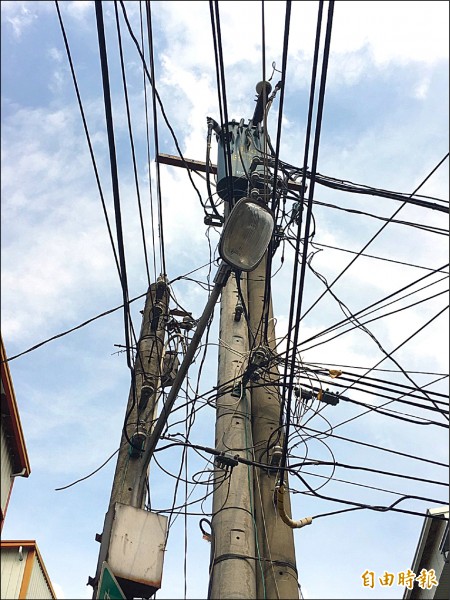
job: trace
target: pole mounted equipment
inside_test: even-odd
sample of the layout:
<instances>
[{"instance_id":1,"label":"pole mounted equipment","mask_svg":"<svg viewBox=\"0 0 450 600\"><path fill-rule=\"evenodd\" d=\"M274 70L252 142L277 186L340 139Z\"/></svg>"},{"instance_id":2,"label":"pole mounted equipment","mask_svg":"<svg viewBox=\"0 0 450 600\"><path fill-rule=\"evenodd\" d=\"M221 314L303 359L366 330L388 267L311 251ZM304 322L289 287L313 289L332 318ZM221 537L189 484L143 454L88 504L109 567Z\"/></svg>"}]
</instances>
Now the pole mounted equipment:
<instances>
[{"instance_id":1,"label":"pole mounted equipment","mask_svg":"<svg viewBox=\"0 0 450 600\"><path fill-rule=\"evenodd\" d=\"M270 83L262 81L257 84L256 89L258 96L253 118L246 124L244 118L239 121L233 120L220 128L214 127L218 140L217 183L217 192L220 197L231 204L248 195L253 162L255 158L260 158L264 156L267 143L267 133L261 124L268 104L268 95L272 89ZM231 173L228 171L231 163Z\"/></svg>"}]
</instances>

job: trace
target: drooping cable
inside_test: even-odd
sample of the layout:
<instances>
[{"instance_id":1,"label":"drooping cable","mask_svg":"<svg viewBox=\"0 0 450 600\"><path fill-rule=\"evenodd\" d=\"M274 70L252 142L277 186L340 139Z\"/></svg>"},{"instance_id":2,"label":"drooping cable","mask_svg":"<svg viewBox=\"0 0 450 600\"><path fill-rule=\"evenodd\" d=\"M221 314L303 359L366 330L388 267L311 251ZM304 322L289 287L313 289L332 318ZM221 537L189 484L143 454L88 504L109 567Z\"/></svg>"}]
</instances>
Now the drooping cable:
<instances>
[{"instance_id":1,"label":"drooping cable","mask_svg":"<svg viewBox=\"0 0 450 600\"><path fill-rule=\"evenodd\" d=\"M307 261L309 267L316 276L323 282L333 298L337 301L340 307L349 320L354 326L367 334L375 343L381 352L394 363L409 381L415 385L416 390L420 390L419 386L414 381L410 375L406 372L397 360L388 352L387 352L378 339L370 330L355 317L344 303L343 301L339 299L333 291L329 289L329 287L326 278L315 271L311 264L311 260ZM435 404L433 400L429 398L428 394L423 391L423 395L429 400Z\"/></svg>"},{"instance_id":2,"label":"drooping cable","mask_svg":"<svg viewBox=\"0 0 450 600\"><path fill-rule=\"evenodd\" d=\"M354 316L366 316L370 310L382 303L387 301L418 284L426 280L433 275L441 272L448 267L450 263L447 263L443 266L433 270L425 275L416 279L410 283L387 295L354 313ZM348 323L348 318L345 318L315 335L308 338L301 342L302 345L315 340L320 337ZM448 278L445 277L427 286L435 284ZM421 290L425 288L420 288Z\"/></svg>"},{"instance_id":3,"label":"drooping cable","mask_svg":"<svg viewBox=\"0 0 450 600\"><path fill-rule=\"evenodd\" d=\"M428 321L394 349L391 351L391 355L399 349L409 341L416 335L425 328L433 321L446 311L449 307L445 307L445 308L435 315ZM370 409L351 418L341 422L333 426L334 429L357 419L366 414L369 414L374 408L370 408ZM377 367L384 361L386 357L383 358L371 368L366 371L362 376L365 376ZM390 403L390 402L381 405L378 409ZM443 423L439 425L444 426Z\"/></svg>"}]
</instances>

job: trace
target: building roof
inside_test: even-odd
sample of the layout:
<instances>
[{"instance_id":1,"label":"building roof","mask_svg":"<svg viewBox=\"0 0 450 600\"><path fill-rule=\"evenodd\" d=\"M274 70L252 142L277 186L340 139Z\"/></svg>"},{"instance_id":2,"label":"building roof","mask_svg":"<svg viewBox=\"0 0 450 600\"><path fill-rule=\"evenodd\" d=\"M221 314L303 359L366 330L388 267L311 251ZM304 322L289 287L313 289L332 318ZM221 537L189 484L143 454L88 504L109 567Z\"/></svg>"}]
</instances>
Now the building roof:
<instances>
[{"instance_id":1,"label":"building roof","mask_svg":"<svg viewBox=\"0 0 450 600\"><path fill-rule=\"evenodd\" d=\"M10 437L13 453L13 463L16 473L21 473L23 477L28 477L31 471L30 465L26 448L25 441L14 391L13 385L2 337L0 333L1 359L1 403L2 423Z\"/></svg>"},{"instance_id":2,"label":"building roof","mask_svg":"<svg viewBox=\"0 0 450 600\"><path fill-rule=\"evenodd\" d=\"M47 572L41 555L38 548L37 544L35 540L0 540L0 549L17 549L18 552L21 547L29 551L34 551L37 559L42 570L43 575L51 593L54 599L56 600L57 597L53 588L51 581Z\"/></svg>"}]
</instances>

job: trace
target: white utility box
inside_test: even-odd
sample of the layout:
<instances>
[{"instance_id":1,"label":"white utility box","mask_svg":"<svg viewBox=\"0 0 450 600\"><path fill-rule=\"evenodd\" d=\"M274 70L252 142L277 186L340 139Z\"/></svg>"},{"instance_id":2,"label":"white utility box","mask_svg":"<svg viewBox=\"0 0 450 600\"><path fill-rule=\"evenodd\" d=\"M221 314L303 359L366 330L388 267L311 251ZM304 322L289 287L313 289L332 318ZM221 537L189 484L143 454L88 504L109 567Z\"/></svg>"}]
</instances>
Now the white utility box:
<instances>
[{"instance_id":1,"label":"white utility box","mask_svg":"<svg viewBox=\"0 0 450 600\"><path fill-rule=\"evenodd\" d=\"M147 598L154 594L161 586L163 564L167 530L167 517L127 505L117 503L109 510L105 524L111 531L109 548L106 559L110 568L127 598Z\"/></svg>"}]
</instances>

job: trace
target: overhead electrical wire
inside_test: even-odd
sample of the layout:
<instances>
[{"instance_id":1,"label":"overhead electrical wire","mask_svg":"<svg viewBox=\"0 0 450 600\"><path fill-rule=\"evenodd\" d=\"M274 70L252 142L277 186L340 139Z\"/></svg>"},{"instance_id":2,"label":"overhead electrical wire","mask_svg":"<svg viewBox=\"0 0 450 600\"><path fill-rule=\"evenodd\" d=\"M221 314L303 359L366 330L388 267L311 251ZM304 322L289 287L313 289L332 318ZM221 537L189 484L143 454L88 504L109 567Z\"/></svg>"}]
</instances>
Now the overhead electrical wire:
<instances>
[{"instance_id":1,"label":"overhead electrical wire","mask_svg":"<svg viewBox=\"0 0 450 600\"><path fill-rule=\"evenodd\" d=\"M280 93L278 116L274 161L273 170L273 184L271 209L274 214L276 214L279 204L277 197L278 165L281 145L281 137L283 114L285 93L286 85L285 86L287 71L288 50L289 44L290 25L291 15L291 3L289 0L286 4L284 27L282 56L281 79L282 83ZM265 128L265 138L268 139L268 134ZM264 73L265 71L265 63L263 62ZM265 81L265 77L263 77L263 81Z\"/></svg>"},{"instance_id":2,"label":"overhead electrical wire","mask_svg":"<svg viewBox=\"0 0 450 600\"><path fill-rule=\"evenodd\" d=\"M402 396L400 397L407 396L413 398L417 398L426 401L431 401L426 398L415 394L416 387L404 385L396 382L369 377L361 377L357 374L349 372L343 372L338 375L339 381L349 381L351 382L357 380L360 385L366 385L377 390L377 389L396 394L402 392ZM427 394L447 399L446 401L434 400L439 404L448 406L448 394L439 393L439 392L428 391ZM311 370L315 375L316 377L323 376L330 376L328 371L321 369L313 369ZM304 375L299 368L298 374L299 378L308 376L309 371L306 367ZM401 391L391 386L397 386L403 388ZM381 383L390 384L391 388L385 385L377 385ZM322 383L329 383L321 380Z\"/></svg>"},{"instance_id":3,"label":"overhead electrical wire","mask_svg":"<svg viewBox=\"0 0 450 600\"><path fill-rule=\"evenodd\" d=\"M374 388L378 387L380 386L374 386L370 384L360 384L369 386L369 390L362 387L352 387L353 391L359 391L370 395L375 398L385 398L390 400L393 402L397 402L425 410L436 412L444 416L448 415L448 409L447 411L436 405L439 401L433 400L434 406L429 406L408 400L402 399L402 396L395 398L383 394ZM337 381L333 381L333 386L344 388L345 391L348 386L344 383L340 383ZM352 400L342 394L336 394L339 400L352 402ZM318 392L320 388L304 388L307 389L311 389L315 392ZM327 385L326 381L319 379L318 382L322 384ZM440 402L440 404L444 405L449 403ZM417 396L413 397L417 399ZM353 386L354 380L352 384Z\"/></svg>"},{"instance_id":4,"label":"overhead electrical wire","mask_svg":"<svg viewBox=\"0 0 450 600\"><path fill-rule=\"evenodd\" d=\"M143 367L142 358L139 352L137 340L134 331L129 307L127 274L125 256L118 175L118 170L112 113L112 106L104 23L102 4L101 0L95 0L95 10L101 69L103 93L111 175L114 208L120 270L120 278L123 300L125 342L127 362L131 377L131 388L132 402L126 415L123 430L123 434L130 446L135 446L128 436L127 423L133 409L136 404L136 376L130 338L133 334L138 359Z\"/></svg>"},{"instance_id":5,"label":"overhead electrical wire","mask_svg":"<svg viewBox=\"0 0 450 600\"><path fill-rule=\"evenodd\" d=\"M403 266L407 266L419 269L430 271L436 271L433 268L397 260L385 257L377 256L369 254L363 253L359 253L352 250L321 243L314 241L314 245L323 248L327 248L339 251L354 254L368 258L384 261L389 263L398 264Z\"/></svg>"},{"instance_id":6,"label":"overhead electrical wire","mask_svg":"<svg viewBox=\"0 0 450 600\"><path fill-rule=\"evenodd\" d=\"M291 2L287 0L285 12L282 56L281 79L281 86L276 137L276 146L272 176L273 180L273 185L271 203L271 209L276 221L279 208L279 203L277 187L278 181L278 165L281 142L281 138L286 82L290 28L291 12ZM261 318L264 324L263 335L263 339L267 345L269 312L271 293L271 282L272 262L274 251L274 241L272 237L266 256L266 267L263 307ZM268 142L267 119L267 112L264 108L264 138L266 145ZM265 55L263 59L263 94L266 94L265 77ZM264 160L264 164L265 172L267 169L267 160ZM266 102L263 96L263 106L266 107ZM263 156L266 157L266 151Z\"/></svg>"},{"instance_id":7,"label":"overhead electrical wire","mask_svg":"<svg viewBox=\"0 0 450 600\"><path fill-rule=\"evenodd\" d=\"M221 121L220 125L225 155L225 174L227 185L227 190L230 206L232 208L234 201L234 195L231 158L230 138L228 134L228 125L229 121L228 114L223 54L220 21L219 4L217 0L209 0L210 14L213 40L215 64L216 68L217 90L218 96L220 117Z\"/></svg>"},{"instance_id":8,"label":"overhead electrical wire","mask_svg":"<svg viewBox=\"0 0 450 600\"><path fill-rule=\"evenodd\" d=\"M93 146L91 141L88 127L78 84L68 41L59 6L58 0L55 0L55 4L57 12L66 52L69 63L72 78L79 107L90 155L101 202L110 241L114 257L117 270L120 278L120 269L119 262L110 224L103 192L94 153Z\"/></svg>"},{"instance_id":9,"label":"overhead electrical wire","mask_svg":"<svg viewBox=\"0 0 450 600\"><path fill-rule=\"evenodd\" d=\"M402 388L404 390L409 390L408 392L404 391L406 395L411 395L416 398L413 393L416 388L413 386L408 385L399 383L395 381L372 377L367 376L363 376L360 380L371 382L383 383ZM430 394L439 397L448 399L448 394L428 390L428 394ZM324 375L329 374L330 371L325 369L311 369L315 372ZM349 371L345 371L345 375L356 378L360 375ZM399 390L392 387L389 388L384 388L394 392L399 392Z\"/></svg>"},{"instance_id":10,"label":"overhead electrical wire","mask_svg":"<svg viewBox=\"0 0 450 600\"><path fill-rule=\"evenodd\" d=\"M289 471L292 473L296 473L296 468L303 466L331 466L343 468L351 470L362 471L379 474L380 475L392 477L436 485L444 487L449 487L446 482L428 479L402 473L395 473L388 471L373 468L359 465L352 465L335 461L328 461L309 459L301 462L297 464L295 463L289 465Z\"/></svg>"},{"instance_id":11,"label":"overhead electrical wire","mask_svg":"<svg viewBox=\"0 0 450 600\"><path fill-rule=\"evenodd\" d=\"M316 172L315 179L317 184L336 190L365 195L369 195L402 201L420 207L447 213L449 212L448 206L442 206L436 203L448 204L448 200L446 200L434 197L421 195L416 193L410 194L385 190L366 185L353 183L349 181L341 180L320 174ZM283 166L288 169L293 177L297 175L303 175L303 170L287 163L283 161ZM309 178L311 174L308 170L305 177ZM428 202L433 199L435 202Z\"/></svg>"},{"instance_id":12,"label":"overhead electrical wire","mask_svg":"<svg viewBox=\"0 0 450 600\"><path fill-rule=\"evenodd\" d=\"M313 516L312 520L322 517L349 511L350 510L365 509L380 512L397 512L422 517L422 518L429 517L430 515L416 511L398 508L395 508L399 502L410 499L415 499L415 496L406 495L396 501L388 506L374 505L370 505L324 495L314 491L299 473L294 473L294 475L298 477L309 491L317 497L321 499L348 505L355 507L355 508L344 511L334 511L331 513L327 513ZM436 516L432 515L432 517L442 520L442 516Z\"/></svg>"},{"instance_id":13,"label":"overhead electrical wire","mask_svg":"<svg viewBox=\"0 0 450 600\"><path fill-rule=\"evenodd\" d=\"M419 456L413 455L388 448L384 446L379 446L351 438L338 435L333 432L325 432L325 435L344 441L359 445L366 446L380 451L389 453L415 460L437 465L448 469L449 465L441 462ZM318 430L302 425L302 430L312 431L317 435L324 435L323 431ZM311 439L315 439L316 436L311 436Z\"/></svg>"},{"instance_id":14,"label":"overhead electrical wire","mask_svg":"<svg viewBox=\"0 0 450 600\"><path fill-rule=\"evenodd\" d=\"M149 0L146 0L146 7L147 29L149 49L151 80L153 119L153 125L155 152L158 157L159 153L158 119L156 107L156 98L157 100L155 77L154 62L153 39L152 27L151 8ZM156 177L157 195L158 217L158 227L160 243L160 255L162 270L162 274L167 275L165 254L164 233L162 199L161 182L160 163L156 160Z\"/></svg>"},{"instance_id":15,"label":"overhead electrical wire","mask_svg":"<svg viewBox=\"0 0 450 600\"><path fill-rule=\"evenodd\" d=\"M298 342L300 318L302 306L304 284L308 251L308 240L311 222L311 218L315 184L314 177L317 167L320 138L322 122L330 47L334 8L334 1L329 1L328 10L319 90L314 137L310 185L308 192L308 200L304 228L304 237L302 259L300 270L298 293L296 299L296 313L294 333L292 340L292 357L289 356L289 341L288 341L284 375L286 383L283 388L283 403L286 435L284 441L281 463L280 486L283 486L288 451L287 447L289 435L291 405L293 386L293 374L288 372L288 365L294 366L295 358L295 351ZM317 68L318 46L320 35L320 24L322 13L322 2L320 2L313 70ZM313 96L311 93L311 100L308 118L308 127L311 121ZM308 158L309 145L305 145L305 171ZM294 302L292 302L289 321L290 327L292 327L293 307ZM296 289L296 278L294 275L292 291L294 295ZM297 249L300 242L300 225L299 223ZM312 90L315 83L315 74L312 78Z\"/></svg>"},{"instance_id":16,"label":"overhead electrical wire","mask_svg":"<svg viewBox=\"0 0 450 600\"><path fill-rule=\"evenodd\" d=\"M377 363L376 363L375 367L379 366L384 360L388 357L392 359L392 355L403 346L440 316L446 311L448 310L449 306L447 305L436 314L432 317L423 325L412 334L405 340L389 353ZM421 390L417 385L407 373L402 368L402 372L413 384L417 390ZM429 398L424 391L425 398L426 397L434 404L435 404L434 400ZM355 384L350 384L352 385L346 387L345 390L346 391L351 388ZM364 374L367 375L372 369L371 369ZM398 365L397 361L394 361ZM356 379L355 383L358 381Z\"/></svg>"},{"instance_id":17,"label":"overhead electrical wire","mask_svg":"<svg viewBox=\"0 0 450 600\"><path fill-rule=\"evenodd\" d=\"M7 358L1 362L9 362L40 348L50 342L65 336L76 331L105 316L124 308L124 304L122 304L113 308L103 312L69 329L59 333L49 338L38 343L19 353ZM174 278L168 282L172 284L183 279L187 278L187 276L210 265L210 263L206 263L192 270L187 273ZM140 299L144 298L147 294L147 292L143 293L129 300L128 305Z\"/></svg>"},{"instance_id":18,"label":"overhead electrical wire","mask_svg":"<svg viewBox=\"0 0 450 600\"><path fill-rule=\"evenodd\" d=\"M176 147L177 152L185 167L191 183L198 196L200 202L204 209L204 204L201 195L192 178L190 166L186 162L182 153L179 143L165 111L163 103L159 94L155 86L155 96L161 111L161 114L168 128ZM135 45L143 65L144 71L152 87L155 85L149 71L143 54L139 45L139 42L136 37L131 26L123 0L119 0L123 13L125 22L127 26L130 35Z\"/></svg>"},{"instance_id":19,"label":"overhead electrical wire","mask_svg":"<svg viewBox=\"0 0 450 600\"><path fill-rule=\"evenodd\" d=\"M309 158L309 151L312 126L314 103L319 54L320 40L323 9L323 2L319 2L316 29L314 53L312 69L307 122L305 137L304 156L304 174L302 178L301 189L301 193L300 214L299 218L295 251L296 256L299 255L300 247L300 233L303 216L303 199L306 188L306 170ZM287 379L289 370L290 352L292 352L292 359L294 359L295 340L292 344L292 351L291 350L291 333L293 329L297 280L299 263L295 260L293 274L288 326L288 331L284 367L284 382L280 415L280 425L283 418L284 405L289 402L290 398L286 398L288 391ZM287 407L286 414L290 413L290 406ZM287 452L285 447L284 456L286 457ZM305 239L308 237L305 232ZM311 211L308 212L310 217Z\"/></svg>"},{"instance_id":20,"label":"overhead electrical wire","mask_svg":"<svg viewBox=\"0 0 450 600\"><path fill-rule=\"evenodd\" d=\"M300 218L298 224L297 237L295 251L295 256L299 255L300 245L300 232L302 221L303 196L304 198L306 180L305 175L309 157L309 150L312 126L312 122L317 72L318 64L323 6L323 2L319 2L317 20L314 52L310 90L304 152L304 174L302 179L301 190ZM286 348L284 366L284 382L288 382L287 381L291 348L291 333L293 329L295 304L295 293L298 276L298 270L299 262L295 261L294 266L288 324L288 333L286 341ZM284 383L282 397L280 416L280 426L282 422L284 407L287 401L286 397L288 386ZM292 360L294 356L294 350L295 344L292 344ZM285 448L284 467L287 453ZM286 411L286 413L290 413L290 405Z\"/></svg>"},{"instance_id":21,"label":"overhead electrical wire","mask_svg":"<svg viewBox=\"0 0 450 600\"><path fill-rule=\"evenodd\" d=\"M400 492L360 483L353 481L344 480L333 476L330 480L327 476L322 475L302 470L302 474L314 477L320 478L324 478L328 480L328 482L338 483L342 483L353 486L358 487L362 487L364 488L400 496L405 496L404 492ZM414 495L414 499L430 503L438 504L442 504L442 501L427 497ZM305 492L300 492L294 489L290 488L290 493L298 493L308 495L312 494L309 491Z\"/></svg>"},{"instance_id":22,"label":"overhead electrical wire","mask_svg":"<svg viewBox=\"0 0 450 600\"><path fill-rule=\"evenodd\" d=\"M310 259L308 265L315 275L318 276L332 296L338 303L340 307L349 320L358 328L369 335L370 338L374 341L381 352L394 363L410 382L414 384L419 391L420 389L409 374L407 373L399 363L392 355L392 353L388 353L374 334L354 316L344 303L338 298L334 292L332 292L325 277L321 275L312 268ZM429 399L427 393L422 390L424 396ZM447 306L444 310L449 307Z\"/></svg>"},{"instance_id":23,"label":"overhead electrical wire","mask_svg":"<svg viewBox=\"0 0 450 600\"><path fill-rule=\"evenodd\" d=\"M351 315L354 317L364 317L374 311L369 310L389 300L429 278L430 276L440 272L449 265L448 264L434 270L389 294L359 310ZM347 317L316 334L302 341L301 345L307 344L309 342L317 340L317 338L321 337L349 323L349 317ZM437 281L428 284L420 289L410 293L417 293L417 292L448 279L448 275ZM408 294L400 298L393 300L392 303L405 298L410 295L409 292Z\"/></svg>"},{"instance_id":24,"label":"overhead electrical wire","mask_svg":"<svg viewBox=\"0 0 450 600\"><path fill-rule=\"evenodd\" d=\"M441 481L419 477L402 473L387 471L359 465L351 465L347 463L309 459L298 463L291 464L285 468L289 473L298 477L300 476L299 467L308 466L334 466L356 471L362 471L411 481L415 481L445 487L447 487L447 483ZM167 444L158 448L160 452L175 446L185 446L209 453L215 456L219 456L223 453L217 449L197 444L176 440L178 441L171 441ZM235 457L238 462L244 464L265 469L271 469L277 471L279 467L271 467L264 463L247 459L237 454ZM309 491L314 492L312 488L308 487Z\"/></svg>"},{"instance_id":25,"label":"overhead electrical wire","mask_svg":"<svg viewBox=\"0 0 450 600\"><path fill-rule=\"evenodd\" d=\"M148 182L149 202L151 225L151 235L153 254L153 274L154 280L155 282L158 276L156 262L156 252L155 223L155 219L153 201L153 190L151 172L151 162L150 139L147 89L145 71L143 69L143 83L144 103L145 121L147 166L148 172ZM141 48L142 54L145 60L144 30L142 6L142 1L140 0L139 3L140 30L141 38ZM159 273L163 270L161 266Z\"/></svg>"},{"instance_id":26,"label":"overhead electrical wire","mask_svg":"<svg viewBox=\"0 0 450 600\"><path fill-rule=\"evenodd\" d=\"M447 290L442 291L408 305L389 312L379 315L361 323L362 326L380 319L385 318L392 315L414 307L427 301L432 300L444 294L448 294ZM344 330L325 340L320 341L315 344L311 345L306 348L302 348L302 352L305 352L320 345L327 343L341 336L350 331L358 328L357 323L348 328Z\"/></svg>"},{"instance_id":27,"label":"overhead electrical wire","mask_svg":"<svg viewBox=\"0 0 450 600\"><path fill-rule=\"evenodd\" d=\"M432 233L447 236L449 235L448 227L447 229L415 222L400 220L387 217L368 212L324 202L318 200L314 200L314 205L337 210L356 215L363 216L390 223L419 229L428 233Z\"/></svg>"},{"instance_id":28,"label":"overhead electrical wire","mask_svg":"<svg viewBox=\"0 0 450 600\"><path fill-rule=\"evenodd\" d=\"M129 135L134 177L141 230L145 265L147 275L148 287L151 283L147 247L142 207L138 173L134 140L132 128L131 115L127 84L123 51L122 40L117 4L117 0L114 0L114 6L115 16L119 50L120 63L124 96L126 109L128 132Z\"/></svg>"},{"instance_id":29,"label":"overhead electrical wire","mask_svg":"<svg viewBox=\"0 0 450 600\"><path fill-rule=\"evenodd\" d=\"M372 510L379 510L382 512L384 512L392 510L396 512L401 512L412 515L416 516L420 516L426 518L430 518L434 520L445 520L444 516L438 515L428 514L423 514L411 511L403 511L398 509L386 507L387 508L380 507L376 508L376 507ZM362 505L352 508L339 510L321 514L311 517L315 520L322 517L332 516L343 513L370 508L370 507Z\"/></svg>"},{"instance_id":30,"label":"overhead electrical wire","mask_svg":"<svg viewBox=\"0 0 450 600\"><path fill-rule=\"evenodd\" d=\"M382 232L386 228L390 221L387 221L369 240L360 251L329 285L330 289L354 263L358 258L367 248ZM412 197L417 193L449 157L449 153L447 153L436 165L409 196ZM323 292L303 314L300 319L304 319L326 294L328 289ZM407 202L403 201L399 208L395 210L391 217L391 219L395 218L398 213L406 206Z\"/></svg>"},{"instance_id":31,"label":"overhead electrical wire","mask_svg":"<svg viewBox=\"0 0 450 600\"><path fill-rule=\"evenodd\" d=\"M94 475L98 472L118 453L120 448L118 448L97 468L93 471L87 475L67 485L57 488L55 488L55 491L61 491L69 488L89 478Z\"/></svg>"},{"instance_id":32,"label":"overhead electrical wire","mask_svg":"<svg viewBox=\"0 0 450 600\"><path fill-rule=\"evenodd\" d=\"M112 184L118 248L120 271L120 276L123 299L124 315L124 328L127 359L127 363L133 378L133 367L131 354L130 331L130 318L128 302L128 287L122 224L117 162L115 146L113 121L107 58L107 53L103 17L102 4L100 0L95 0L95 7L96 19L101 67L105 112L108 140Z\"/></svg>"}]
</instances>

